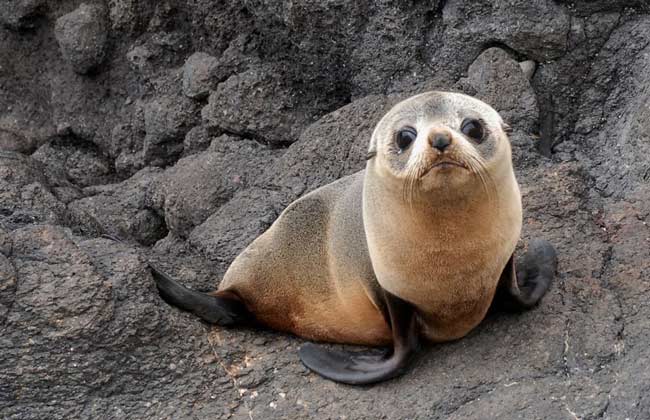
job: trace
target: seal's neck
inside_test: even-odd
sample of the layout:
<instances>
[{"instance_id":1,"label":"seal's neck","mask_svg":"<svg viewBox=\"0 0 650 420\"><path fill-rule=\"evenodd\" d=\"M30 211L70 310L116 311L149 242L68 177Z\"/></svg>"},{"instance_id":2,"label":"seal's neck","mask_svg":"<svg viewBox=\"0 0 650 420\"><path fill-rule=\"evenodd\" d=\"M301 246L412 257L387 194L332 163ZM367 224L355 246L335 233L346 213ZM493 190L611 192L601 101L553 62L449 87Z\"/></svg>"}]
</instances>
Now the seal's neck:
<instances>
[{"instance_id":1,"label":"seal's neck","mask_svg":"<svg viewBox=\"0 0 650 420\"><path fill-rule=\"evenodd\" d=\"M443 233L447 235L462 231L486 230L486 223L506 217L510 210L507 204L513 200L520 202L519 193L512 169L492 173L491 186L487 188L479 182L463 184L462 187L442 187L429 191L418 191L405 198L403 180L381 176L368 166L364 182L364 218L369 217L376 226L385 226L388 230L399 226L399 231L405 234L412 235L420 231Z\"/></svg>"}]
</instances>

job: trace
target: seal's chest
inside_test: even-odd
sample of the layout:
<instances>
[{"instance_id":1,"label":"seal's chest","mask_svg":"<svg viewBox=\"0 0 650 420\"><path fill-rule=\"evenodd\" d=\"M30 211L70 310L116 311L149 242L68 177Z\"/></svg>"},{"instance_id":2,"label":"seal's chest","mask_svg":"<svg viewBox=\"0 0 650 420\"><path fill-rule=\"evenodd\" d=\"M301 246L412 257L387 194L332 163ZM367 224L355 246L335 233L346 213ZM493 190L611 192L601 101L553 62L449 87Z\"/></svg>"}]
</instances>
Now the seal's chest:
<instances>
[{"instance_id":1,"label":"seal's chest","mask_svg":"<svg viewBox=\"0 0 650 420\"><path fill-rule=\"evenodd\" d=\"M398 255L393 253L394 258L385 258L386 264L377 264L380 268L378 278L381 285L392 293L426 310L435 311L457 305L467 305L468 301L481 300L494 291L500 275L499 271L508 259L505 253L489 244L467 243L446 247L427 248L424 243L416 250Z\"/></svg>"},{"instance_id":2,"label":"seal's chest","mask_svg":"<svg viewBox=\"0 0 650 420\"><path fill-rule=\"evenodd\" d=\"M410 300L417 308L425 335L432 341L444 341L456 339L465 335L483 319L492 301L500 276L501 269L494 264L480 266L468 263L466 267L457 267L456 271L448 269L444 275L439 275L421 288L420 293L410 296Z\"/></svg>"}]
</instances>

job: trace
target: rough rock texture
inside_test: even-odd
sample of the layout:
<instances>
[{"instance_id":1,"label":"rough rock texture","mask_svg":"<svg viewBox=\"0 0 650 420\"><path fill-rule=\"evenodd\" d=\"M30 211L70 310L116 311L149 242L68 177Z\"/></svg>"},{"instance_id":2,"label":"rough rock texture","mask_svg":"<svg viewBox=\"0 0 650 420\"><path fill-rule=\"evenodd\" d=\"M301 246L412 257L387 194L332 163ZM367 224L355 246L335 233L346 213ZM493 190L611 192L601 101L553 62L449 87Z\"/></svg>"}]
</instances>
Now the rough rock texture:
<instances>
[{"instance_id":1,"label":"rough rock texture","mask_svg":"<svg viewBox=\"0 0 650 420\"><path fill-rule=\"evenodd\" d=\"M167 231L163 218L159 211L161 199L156 193L157 188L160 183L161 171L156 168L145 168L121 183L88 187L83 190L83 196L69 203L67 208L71 226L80 232L95 236L105 234L120 237L129 237L145 244L152 244L166 235Z\"/></svg>"},{"instance_id":2,"label":"rough rock texture","mask_svg":"<svg viewBox=\"0 0 650 420\"><path fill-rule=\"evenodd\" d=\"M77 73L84 74L92 70L100 64L104 57L107 38L105 11L100 7L83 3L76 10L59 18L56 22L55 35L60 47L62 56L69 62Z\"/></svg>"},{"instance_id":3,"label":"rough rock texture","mask_svg":"<svg viewBox=\"0 0 650 420\"><path fill-rule=\"evenodd\" d=\"M501 116L511 126L527 131L533 130L538 120L539 115L537 101L534 90L530 84L529 78L520 65L503 50L499 48L490 48L482 53L469 67L467 81L477 92L477 97L491 101L491 105L500 111ZM507 84L502 83L504 79L508 80Z\"/></svg>"},{"instance_id":4,"label":"rough rock texture","mask_svg":"<svg viewBox=\"0 0 650 420\"><path fill-rule=\"evenodd\" d=\"M650 179L650 7L646 1L565 0L325 1L94 0L10 0L0 2L0 409L0 419L145 418L549 419L650 419ZM512 126L513 157L525 207L522 247L530 237L541 236L555 243L561 256L559 277L539 307L523 314L494 314L462 341L427 347L405 377L368 388L342 387L312 374L300 365L296 352L303 340L271 332L210 327L160 301L145 263L150 258L194 288L213 288L238 252L266 229L290 202L308 191L363 168L367 143L375 122L398 99L430 89L458 90L479 97L497 108ZM122 236L125 244L101 238L105 234Z\"/></svg>"},{"instance_id":5,"label":"rough rock texture","mask_svg":"<svg viewBox=\"0 0 650 420\"><path fill-rule=\"evenodd\" d=\"M0 7L0 22L11 29L17 30L34 28L37 24L35 21L39 14L44 11L45 0L6 0Z\"/></svg>"},{"instance_id":6,"label":"rough rock texture","mask_svg":"<svg viewBox=\"0 0 650 420\"><path fill-rule=\"evenodd\" d=\"M214 57L204 53L199 52L190 56L184 64L183 75L183 93L190 98L199 99L203 98L208 95L211 89L215 86L217 81L216 77L218 71L219 61Z\"/></svg>"}]
</instances>

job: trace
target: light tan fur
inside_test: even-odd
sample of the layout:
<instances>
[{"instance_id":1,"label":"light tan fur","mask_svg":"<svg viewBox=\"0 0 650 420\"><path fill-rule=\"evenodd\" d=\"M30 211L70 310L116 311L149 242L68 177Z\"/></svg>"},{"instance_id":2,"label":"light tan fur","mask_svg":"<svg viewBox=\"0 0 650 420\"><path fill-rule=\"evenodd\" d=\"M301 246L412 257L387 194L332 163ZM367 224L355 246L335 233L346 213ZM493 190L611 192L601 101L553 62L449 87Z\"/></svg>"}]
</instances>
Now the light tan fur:
<instances>
[{"instance_id":1,"label":"light tan fur","mask_svg":"<svg viewBox=\"0 0 650 420\"><path fill-rule=\"evenodd\" d=\"M390 343L390 330L380 310L382 288L415 305L425 337L436 342L463 337L482 320L491 303L502 271L513 252L521 231L521 198L512 167L509 142L501 127L502 121L496 112L484 103L461 94L430 92L399 103L380 121L371 139L370 150L377 153L364 170L309 193L289 206L270 228L237 257L224 277L219 290L236 292L259 321L273 328L315 340L376 345ZM458 129L466 113L483 120L496 140L491 158L483 159ZM418 135L404 169L391 164L390 144L396 131L405 125L416 127ZM432 134L442 129L452 136L452 144L443 156L427 144ZM433 167L441 158L451 158L467 167ZM428 112L428 103L442 104L444 112Z\"/></svg>"}]
</instances>

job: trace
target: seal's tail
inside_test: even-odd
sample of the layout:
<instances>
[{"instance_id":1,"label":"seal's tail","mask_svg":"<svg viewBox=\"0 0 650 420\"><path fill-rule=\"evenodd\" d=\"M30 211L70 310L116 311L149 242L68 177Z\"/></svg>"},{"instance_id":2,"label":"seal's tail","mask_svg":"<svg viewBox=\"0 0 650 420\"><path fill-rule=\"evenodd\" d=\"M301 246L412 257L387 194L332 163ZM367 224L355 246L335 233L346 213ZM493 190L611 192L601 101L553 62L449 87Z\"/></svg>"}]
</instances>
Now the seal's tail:
<instances>
[{"instance_id":1,"label":"seal's tail","mask_svg":"<svg viewBox=\"0 0 650 420\"><path fill-rule=\"evenodd\" d=\"M253 317L239 297L232 293L225 291L204 293L190 289L179 283L173 279L153 263L148 263L162 299L168 303L198 316L207 322L223 326L227 326L244 323L250 321Z\"/></svg>"}]
</instances>

